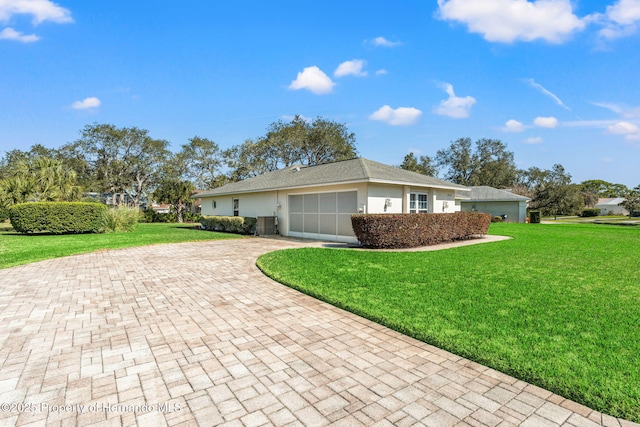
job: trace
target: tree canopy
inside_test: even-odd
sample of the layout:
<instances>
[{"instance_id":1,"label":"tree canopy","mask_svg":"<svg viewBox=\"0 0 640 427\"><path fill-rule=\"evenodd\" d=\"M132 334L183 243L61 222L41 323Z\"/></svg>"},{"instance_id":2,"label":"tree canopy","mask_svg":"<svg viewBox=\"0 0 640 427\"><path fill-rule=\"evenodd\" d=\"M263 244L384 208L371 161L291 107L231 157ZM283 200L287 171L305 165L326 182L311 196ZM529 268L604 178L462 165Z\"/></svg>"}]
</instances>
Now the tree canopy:
<instances>
[{"instance_id":1,"label":"tree canopy","mask_svg":"<svg viewBox=\"0 0 640 427\"><path fill-rule=\"evenodd\" d=\"M422 156L418 159L412 152L405 156L400 168L410 171L433 177L437 176L438 170L434 163L432 158L428 156Z\"/></svg>"},{"instance_id":2,"label":"tree canopy","mask_svg":"<svg viewBox=\"0 0 640 427\"><path fill-rule=\"evenodd\" d=\"M438 150L434 162L445 171L444 179L461 185L474 186L484 185L499 188L506 188L512 186L516 180L516 169L513 152L507 151L505 144L498 140L490 139L482 139L475 141L475 149L470 138L461 138L451 143L447 149Z\"/></svg>"},{"instance_id":3,"label":"tree canopy","mask_svg":"<svg viewBox=\"0 0 640 427\"><path fill-rule=\"evenodd\" d=\"M226 151L227 162L231 170L229 178L233 181L244 179L297 164L309 166L336 161L351 159L357 157L357 151L355 145L355 134L349 132L345 125L318 117L311 123L297 114L291 121L287 122L280 120L271 124L267 130L267 134L256 141L249 139L242 144Z\"/></svg>"}]
</instances>

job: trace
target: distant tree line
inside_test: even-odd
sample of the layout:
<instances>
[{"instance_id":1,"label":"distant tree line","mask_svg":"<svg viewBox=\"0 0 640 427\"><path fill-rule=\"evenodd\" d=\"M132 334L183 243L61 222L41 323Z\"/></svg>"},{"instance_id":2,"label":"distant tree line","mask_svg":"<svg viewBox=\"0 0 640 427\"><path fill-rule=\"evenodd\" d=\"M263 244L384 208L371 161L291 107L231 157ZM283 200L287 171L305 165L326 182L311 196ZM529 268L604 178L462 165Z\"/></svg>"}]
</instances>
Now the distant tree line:
<instances>
[{"instance_id":1,"label":"distant tree line","mask_svg":"<svg viewBox=\"0 0 640 427\"><path fill-rule=\"evenodd\" d=\"M212 140L198 136L191 138L176 152L170 151L168 140L151 138L148 130L131 127L119 128L111 124L90 124L83 128L78 139L57 149L50 149L38 144L31 147L29 151L9 150L0 161L0 211L13 204L31 201L78 201L93 193L110 195L109 204L140 206L145 199L172 205L180 222L184 211L192 202L191 197L196 189L205 190L297 164L308 166L358 157L354 134L343 124L319 117L311 122L297 115L290 121L278 120L269 126L265 135L223 150ZM550 171L532 167L523 171L516 167L513 154L500 140L459 138L444 149L438 150L434 157L406 155L400 168L431 176L441 174L442 178L466 186L486 185L498 188L507 188L532 199L531 207L542 211L543 215L576 213L585 207L594 206L599 197L625 197L630 211L639 211L640 186L630 190L626 186L593 179L579 184L572 183L570 174L558 163Z\"/></svg>"},{"instance_id":2,"label":"distant tree line","mask_svg":"<svg viewBox=\"0 0 640 427\"><path fill-rule=\"evenodd\" d=\"M473 142L468 138L461 138L452 142L448 148L437 151L435 157L425 156L416 157L413 153L406 154L400 168L435 177L442 171L442 179L466 186L489 186L501 189L510 189L515 193L531 198L530 208L541 211L543 215L578 214L585 208L595 207L599 198L625 198L623 205L629 212L640 211L640 185L631 190L622 184L614 184L601 180L588 180L578 184L572 183L572 178L562 165L556 164L549 170L532 167L526 170L518 169L515 164L513 152L508 151L506 145L499 140L489 139L481 139Z\"/></svg>"}]
</instances>

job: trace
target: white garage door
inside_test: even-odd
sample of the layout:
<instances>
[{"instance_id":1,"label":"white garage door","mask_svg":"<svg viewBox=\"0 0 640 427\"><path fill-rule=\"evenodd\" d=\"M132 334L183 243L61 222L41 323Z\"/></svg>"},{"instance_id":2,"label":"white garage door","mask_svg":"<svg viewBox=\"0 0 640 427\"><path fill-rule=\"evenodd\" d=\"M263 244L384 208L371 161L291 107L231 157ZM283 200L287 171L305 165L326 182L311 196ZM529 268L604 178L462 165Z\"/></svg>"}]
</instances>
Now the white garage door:
<instances>
[{"instance_id":1,"label":"white garage door","mask_svg":"<svg viewBox=\"0 0 640 427\"><path fill-rule=\"evenodd\" d=\"M289 235L295 237L346 242L356 241L351 224L351 215L357 212L357 191L318 193L296 195L290 195L288 199L289 215Z\"/></svg>"}]
</instances>

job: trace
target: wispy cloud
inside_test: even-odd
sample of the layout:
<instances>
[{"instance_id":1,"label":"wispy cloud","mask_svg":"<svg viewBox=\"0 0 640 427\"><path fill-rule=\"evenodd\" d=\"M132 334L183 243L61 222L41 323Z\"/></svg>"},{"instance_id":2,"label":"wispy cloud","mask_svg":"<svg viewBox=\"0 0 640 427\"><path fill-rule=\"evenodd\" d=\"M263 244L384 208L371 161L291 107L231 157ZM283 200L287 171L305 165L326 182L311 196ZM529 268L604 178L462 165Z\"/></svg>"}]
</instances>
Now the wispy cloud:
<instances>
[{"instance_id":1,"label":"wispy cloud","mask_svg":"<svg viewBox=\"0 0 640 427\"><path fill-rule=\"evenodd\" d=\"M398 46L402 44L401 42L397 41L394 42L387 39L384 37L380 36L371 40L371 44L378 47L393 47Z\"/></svg>"},{"instance_id":2,"label":"wispy cloud","mask_svg":"<svg viewBox=\"0 0 640 427\"><path fill-rule=\"evenodd\" d=\"M472 106L476 103L476 99L470 96L462 97L458 97L456 96L452 85L448 83L444 83L440 85L449 96L449 98L440 102L440 105L434 109L434 114L442 115L454 118L465 118L469 117Z\"/></svg>"},{"instance_id":3,"label":"wispy cloud","mask_svg":"<svg viewBox=\"0 0 640 427\"><path fill-rule=\"evenodd\" d=\"M375 72L376 75L384 75L388 74L388 71L385 69L380 69Z\"/></svg>"},{"instance_id":4,"label":"wispy cloud","mask_svg":"<svg viewBox=\"0 0 640 427\"><path fill-rule=\"evenodd\" d=\"M564 102L556 95L535 81L535 80L531 78L525 80L529 85L537 90L543 94L553 99L556 104L567 110L571 111L571 108L564 104Z\"/></svg>"},{"instance_id":5,"label":"wispy cloud","mask_svg":"<svg viewBox=\"0 0 640 427\"><path fill-rule=\"evenodd\" d=\"M438 0L438 7L437 16L443 20L459 22L467 26L469 32L481 34L487 41L503 43L512 43L518 41L530 42L536 40L544 40L551 43L562 43L575 33L581 31L591 19L589 16L581 18L574 14L572 2L568 0L541 0L537 1L517 0L486 0L480 1L458 0Z\"/></svg>"},{"instance_id":6,"label":"wispy cloud","mask_svg":"<svg viewBox=\"0 0 640 427\"><path fill-rule=\"evenodd\" d=\"M312 67L307 67L297 74L297 78L291 82L288 88L294 90L306 89L315 94L326 94L331 93L335 84L325 73L316 66L310 66Z\"/></svg>"},{"instance_id":7,"label":"wispy cloud","mask_svg":"<svg viewBox=\"0 0 640 427\"><path fill-rule=\"evenodd\" d=\"M407 126L416 123L419 118L422 114L421 110L411 107L401 107L394 109L387 105L385 105L370 115L368 119L384 122L394 126Z\"/></svg>"},{"instance_id":8,"label":"wispy cloud","mask_svg":"<svg viewBox=\"0 0 640 427\"><path fill-rule=\"evenodd\" d=\"M612 103L606 103L592 102L592 104L609 110L614 112L624 118L631 119L640 119L640 107L630 107L616 104Z\"/></svg>"},{"instance_id":9,"label":"wispy cloud","mask_svg":"<svg viewBox=\"0 0 640 427\"><path fill-rule=\"evenodd\" d=\"M101 105L101 101L98 98L94 97L89 97L80 101L76 101L72 103L71 108L78 110L83 110L95 108L99 107Z\"/></svg>"},{"instance_id":10,"label":"wispy cloud","mask_svg":"<svg viewBox=\"0 0 640 427\"><path fill-rule=\"evenodd\" d=\"M350 75L361 77L367 76L369 74L363 70L366 65L366 61L359 59L355 59L350 61L346 61L340 64L335 71L334 74L335 77L342 77Z\"/></svg>"},{"instance_id":11,"label":"wispy cloud","mask_svg":"<svg viewBox=\"0 0 640 427\"><path fill-rule=\"evenodd\" d=\"M532 145L537 144L541 144L543 143L543 139L540 137L530 137L522 141L525 144Z\"/></svg>"},{"instance_id":12,"label":"wispy cloud","mask_svg":"<svg viewBox=\"0 0 640 427\"><path fill-rule=\"evenodd\" d=\"M41 38L34 34L26 35L19 32L10 27L8 27L0 31L0 39L11 40L18 41L24 43L29 43L37 41Z\"/></svg>"}]
</instances>

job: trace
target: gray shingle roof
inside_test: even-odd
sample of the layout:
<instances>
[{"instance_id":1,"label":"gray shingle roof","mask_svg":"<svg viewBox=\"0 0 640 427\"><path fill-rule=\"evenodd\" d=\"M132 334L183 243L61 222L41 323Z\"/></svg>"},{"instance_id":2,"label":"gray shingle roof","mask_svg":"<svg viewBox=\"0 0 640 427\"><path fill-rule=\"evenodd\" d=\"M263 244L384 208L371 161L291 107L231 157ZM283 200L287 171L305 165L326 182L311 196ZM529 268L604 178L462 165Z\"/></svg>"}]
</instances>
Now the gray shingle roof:
<instances>
[{"instance_id":1,"label":"gray shingle roof","mask_svg":"<svg viewBox=\"0 0 640 427\"><path fill-rule=\"evenodd\" d=\"M200 193L198 197L287 189L311 186L361 182L377 182L437 188L468 192L470 188L441 180L362 158L355 159L313 166L306 166L290 167L275 171Z\"/></svg>"},{"instance_id":2,"label":"gray shingle roof","mask_svg":"<svg viewBox=\"0 0 640 427\"><path fill-rule=\"evenodd\" d=\"M506 190L497 189L489 186L472 186L469 198L466 202L496 201L530 201L531 199L527 197L516 194Z\"/></svg>"}]
</instances>

